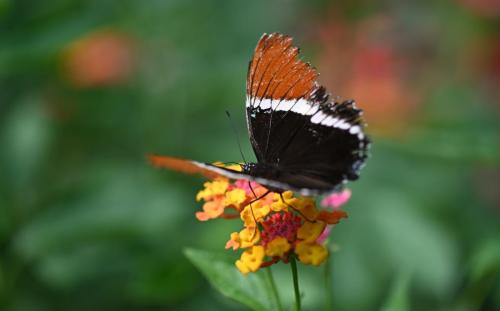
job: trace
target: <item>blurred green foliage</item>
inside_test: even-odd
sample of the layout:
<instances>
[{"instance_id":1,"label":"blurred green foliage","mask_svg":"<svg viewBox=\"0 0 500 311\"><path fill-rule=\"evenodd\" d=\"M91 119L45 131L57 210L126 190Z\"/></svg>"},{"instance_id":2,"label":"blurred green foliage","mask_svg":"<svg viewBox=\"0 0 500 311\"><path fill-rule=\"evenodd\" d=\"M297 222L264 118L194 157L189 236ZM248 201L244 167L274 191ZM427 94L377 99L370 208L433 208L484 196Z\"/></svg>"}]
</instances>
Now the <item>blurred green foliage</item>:
<instances>
[{"instance_id":1,"label":"blurred green foliage","mask_svg":"<svg viewBox=\"0 0 500 311\"><path fill-rule=\"evenodd\" d=\"M334 306L339 310L481 310L500 310L500 195L500 145L499 98L500 68L499 17L490 3L453 0L424 3L383 2L275 1L154 1L0 0L0 310L237 310L245 308L217 293L184 255L183 248L207 249L211 252L189 251L191 259L205 274L212 252L222 252L230 233L240 227L237 221L196 222L194 212L200 208L193 197L202 184L199 178L154 170L145 162L144 154L154 152L207 161L240 161L239 151L223 110L230 110L241 135L246 132L243 104L247 62L261 33L279 31L293 35L309 60L330 78L353 84L357 76L335 71L337 55L329 54L328 44L345 51L368 40L376 45L404 52L394 66L405 66L391 83L404 81L418 104L408 114L394 114L374 102L384 94L372 93L359 105L367 110L367 123L375 123L372 154L359 182L352 183L353 197L346 208L350 218L334 228L331 239L340 249L331 256ZM320 310L326 303L322 268L299 267L305 310ZM280 294L288 306L292 300L292 284L287 266L274 269ZM370 20L390 20L393 26L381 37L371 29ZM396 105L406 109L411 95L399 90ZM341 96L366 98L361 93L346 93L349 87L339 87ZM246 138L242 138L245 155L252 154ZM398 121L404 128L390 130L389 125ZM336 40L338 33L346 33L342 44ZM371 82L382 80L377 71ZM337 85L326 84L333 92ZM375 69L384 65L376 60ZM341 19L341 25L329 25Z\"/></svg>"}]
</instances>

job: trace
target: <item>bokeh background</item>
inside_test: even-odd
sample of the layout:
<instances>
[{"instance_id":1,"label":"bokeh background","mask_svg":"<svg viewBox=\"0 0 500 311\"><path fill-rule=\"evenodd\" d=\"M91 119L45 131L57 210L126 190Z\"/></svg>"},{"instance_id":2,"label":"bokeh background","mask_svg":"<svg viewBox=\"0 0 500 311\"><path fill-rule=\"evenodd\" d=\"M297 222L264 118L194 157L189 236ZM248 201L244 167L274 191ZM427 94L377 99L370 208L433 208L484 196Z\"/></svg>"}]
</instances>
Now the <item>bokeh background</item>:
<instances>
[{"instance_id":1,"label":"bokeh background","mask_svg":"<svg viewBox=\"0 0 500 311\"><path fill-rule=\"evenodd\" d=\"M345 208L351 217L332 230L332 241L336 250L331 257L334 305L337 310L411 309L416 310L500 310L500 69L500 2L491 0L397 1L216 1L172 0L166 1L55 0L48 1L0 0L0 310L239 310L245 308L215 292L182 252L187 246L222 253L230 232L239 229L240 222L219 220L200 224L193 215L201 207L193 198L202 184L201 178L156 170L148 165L143 155L153 152L207 161L241 161L236 140L224 110L231 112L247 157L252 157L244 119L244 93L247 64L261 33L278 31L289 34L302 49L302 56L320 69L320 80L334 95L356 99L365 114L373 140L371 156L359 182L350 185L354 196ZM322 310L326 303L321 268L299 267L306 310ZM277 268L278 287L287 305L291 301L292 284L287 266Z\"/></svg>"}]
</instances>

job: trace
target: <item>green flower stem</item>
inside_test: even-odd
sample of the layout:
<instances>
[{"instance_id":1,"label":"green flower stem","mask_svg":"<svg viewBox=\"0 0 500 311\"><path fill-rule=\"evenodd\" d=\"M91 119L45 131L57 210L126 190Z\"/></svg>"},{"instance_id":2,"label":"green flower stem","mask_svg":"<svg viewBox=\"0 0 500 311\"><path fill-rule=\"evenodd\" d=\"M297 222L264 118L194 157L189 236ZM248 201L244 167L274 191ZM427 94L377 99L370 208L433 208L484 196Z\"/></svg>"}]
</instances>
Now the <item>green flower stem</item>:
<instances>
[{"instance_id":1,"label":"green flower stem","mask_svg":"<svg viewBox=\"0 0 500 311\"><path fill-rule=\"evenodd\" d=\"M325 283L326 297L326 301L327 309L329 310L333 310L333 290L331 274L331 264L330 257L328 257L325 263L325 271L324 269L325 277Z\"/></svg>"},{"instance_id":2,"label":"green flower stem","mask_svg":"<svg viewBox=\"0 0 500 311\"><path fill-rule=\"evenodd\" d=\"M271 269L271 266L265 269L268 272L266 273L268 280L271 290L273 296L278 309L278 311L283 311L283 309L279 295L274 279Z\"/></svg>"},{"instance_id":3,"label":"green flower stem","mask_svg":"<svg viewBox=\"0 0 500 311\"><path fill-rule=\"evenodd\" d=\"M301 299L299 287L298 278L296 259L294 255L290 255L290 261L292 272L294 288L295 296L296 307L295 309L296 311L300 311L301 309Z\"/></svg>"}]
</instances>

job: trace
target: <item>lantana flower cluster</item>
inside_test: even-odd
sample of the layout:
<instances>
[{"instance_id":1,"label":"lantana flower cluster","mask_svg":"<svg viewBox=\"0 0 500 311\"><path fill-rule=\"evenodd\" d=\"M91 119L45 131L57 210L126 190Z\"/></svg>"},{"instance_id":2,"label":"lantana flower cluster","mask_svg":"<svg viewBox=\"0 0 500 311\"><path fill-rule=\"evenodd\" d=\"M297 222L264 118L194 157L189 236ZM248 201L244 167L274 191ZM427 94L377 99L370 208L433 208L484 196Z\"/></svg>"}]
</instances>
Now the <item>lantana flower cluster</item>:
<instances>
[{"instance_id":1,"label":"lantana flower cluster","mask_svg":"<svg viewBox=\"0 0 500 311\"><path fill-rule=\"evenodd\" d=\"M324 262L328 255L328 250L324 245L332 225L337 224L342 218L346 218L347 214L338 208L349 199L350 194L347 190L339 194L332 195L324 199L322 204L332 208L318 209L315 200L310 197L297 197L290 191L279 193L270 192L264 187L256 183L243 180L232 181L223 177L219 177L213 180L205 182L203 190L199 191L196 197L196 201L204 201L202 211L196 213L197 220L204 221L220 218L229 219L241 219L243 226L241 231L231 233L230 238L226 244L226 249L243 250L240 257L235 264L239 271L245 274L256 271L263 267L269 266L280 261L288 262L291 255L295 257L304 264L317 266ZM238 165L233 169L239 169Z\"/></svg>"}]
</instances>

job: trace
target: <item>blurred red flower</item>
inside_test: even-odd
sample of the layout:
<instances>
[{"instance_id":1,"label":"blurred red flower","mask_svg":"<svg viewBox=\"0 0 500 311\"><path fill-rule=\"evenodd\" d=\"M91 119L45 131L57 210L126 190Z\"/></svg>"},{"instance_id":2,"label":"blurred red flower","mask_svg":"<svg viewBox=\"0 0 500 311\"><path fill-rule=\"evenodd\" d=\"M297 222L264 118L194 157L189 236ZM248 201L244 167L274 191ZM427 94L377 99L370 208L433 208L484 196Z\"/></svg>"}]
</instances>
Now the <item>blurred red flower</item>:
<instances>
[{"instance_id":1,"label":"blurred red flower","mask_svg":"<svg viewBox=\"0 0 500 311\"><path fill-rule=\"evenodd\" d=\"M500 1L496 0L458 0L461 4L473 13L478 16L489 18L495 18L500 17Z\"/></svg>"},{"instance_id":2,"label":"blurred red flower","mask_svg":"<svg viewBox=\"0 0 500 311\"><path fill-rule=\"evenodd\" d=\"M360 22L351 23L344 21L340 18L330 17L327 22L323 22L316 28L320 30L316 39L321 47L321 51L319 55L319 67L324 68L321 78L327 87L333 94L355 99L359 107L363 109L372 132L388 135L398 135L409 125L417 105L417 95L411 82L406 79L408 72L414 69L409 67L409 63L404 61L406 56L404 52L398 49L397 39L394 35L394 26L391 20L384 16L377 15Z\"/></svg>"},{"instance_id":3,"label":"blurred red flower","mask_svg":"<svg viewBox=\"0 0 500 311\"><path fill-rule=\"evenodd\" d=\"M67 48L64 55L64 69L66 77L77 87L82 87L105 86L118 84L127 80L131 73L134 61L134 50L132 40L125 34L109 30L102 30L87 35L71 43Z\"/></svg>"}]
</instances>

